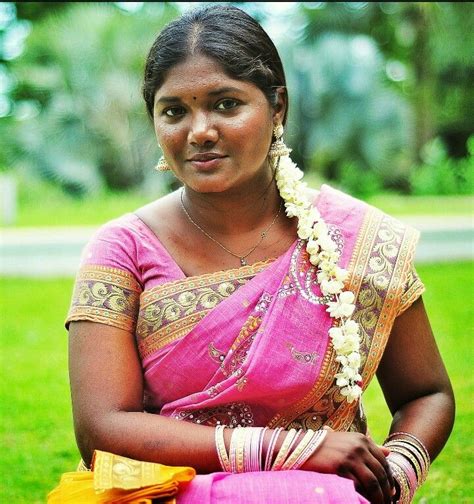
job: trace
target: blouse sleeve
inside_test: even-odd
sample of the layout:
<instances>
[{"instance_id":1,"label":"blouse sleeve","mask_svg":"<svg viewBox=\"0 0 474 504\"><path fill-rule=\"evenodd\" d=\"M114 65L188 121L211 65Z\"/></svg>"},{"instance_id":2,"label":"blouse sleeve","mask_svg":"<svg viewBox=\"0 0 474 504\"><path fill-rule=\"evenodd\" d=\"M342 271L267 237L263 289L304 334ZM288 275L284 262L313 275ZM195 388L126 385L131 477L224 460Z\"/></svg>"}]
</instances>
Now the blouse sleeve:
<instances>
[{"instance_id":1,"label":"blouse sleeve","mask_svg":"<svg viewBox=\"0 0 474 504\"><path fill-rule=\"evenodd\" d=\"M117 220L107 224L98 230L83 250L80 266L76 279L70 307L65 324L67 329L71 321L89 321L101 323L123 329L131 332L135 331L140 295L142 289L137 261L137 250L136 241L131 230Z\"/></svg>"},{"instance_id":2,"label":"blouse sleeve","mask_svg":"<svg viewBox=\"0 0 474 504\"><path fill-rule=\"evenodd\" d=\"M399 307L398 306L397 316L404 312L408 308L424 293L425 287L423 283L420 279L416 270L413 264L408 274L403 290Z\"/></svg>"}]
</instances>

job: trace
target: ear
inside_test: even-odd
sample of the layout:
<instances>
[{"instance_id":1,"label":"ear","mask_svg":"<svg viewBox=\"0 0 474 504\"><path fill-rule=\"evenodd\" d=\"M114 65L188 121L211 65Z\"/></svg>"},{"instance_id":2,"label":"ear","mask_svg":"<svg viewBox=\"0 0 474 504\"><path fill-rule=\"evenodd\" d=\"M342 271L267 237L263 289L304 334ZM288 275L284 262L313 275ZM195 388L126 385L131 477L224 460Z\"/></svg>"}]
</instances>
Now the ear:
<instances>
[{"instance_id":1,"label":"ear","mask_svg":"<svg viewBox=\"0 0 474 504\"><path fill-rule=\"evenodd\" d=\"M285 87L280 87L276 89L277 95L277 100L276 104L273 109L273 121L275 125L283 123L286 118L287 109L288 101L287 95L287 91Z\"/></svg>"}]
</instances>

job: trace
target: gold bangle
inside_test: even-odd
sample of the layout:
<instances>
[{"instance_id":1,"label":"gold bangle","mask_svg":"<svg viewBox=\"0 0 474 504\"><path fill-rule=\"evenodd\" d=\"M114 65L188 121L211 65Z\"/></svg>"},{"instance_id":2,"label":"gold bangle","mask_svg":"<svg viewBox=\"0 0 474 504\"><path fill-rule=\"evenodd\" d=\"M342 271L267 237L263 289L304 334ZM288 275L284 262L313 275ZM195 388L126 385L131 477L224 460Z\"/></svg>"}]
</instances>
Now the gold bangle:
<instances>
[{"instance_id":1,"label":"gold bangle","mask_svg":"<svg viewBox=\"0 0 474 504\"><path fill-rule=\"evenodd\" d=\"M282 466L281 470L285 470L290 469L295 470L300 468L311 456L319 447L327 434L326 430L313 431L310 429L292 454Z\"/></svg>"},{"instance_id":2,"label":"gold bangle","mask_svg":"<svg viewBox=\"0 0 474 504\"><path fill-rule=\"evenodd\" d=\"M410 504L412 496L408 482L408 480L404 472L395 462L391 461L390 466L393 474L399 486L400 494L398 499L397 504Z\"/></svg>"},{"instance_id":3,"label":"gold bangle","mask_svg":"<svg viewBox=\"0 0 474 504\"><path fill-rule=\"evenodd\" d=\"M287 434L281 447L278 453L274 463L271 469L272 471L276 471L280 470L289 451L293 441L299 432L294 429L290 429Z\"/></svg>"},{"instance_id":4,"label":"gold bangle","mask_svg":"<svg viewBox=\"0 0 474 504\"><path fill-rule=\"evenodd\" d=\"M405 447L395 444L386 444L385 446L389 447L392 451L402 455L406 457L409 461L415 470L418 483L419 486L424 480L425 473L422 470L422 468L417 458L413 454L412 452Z\"/></svg>"},{"instance_id":5,"label":"gold bangle","mask_svg":"<svg viewBox=\"0 0 474 504\"><path fill-rule=\"evenodd\" d=\"M241 473L245 472L244 463L244 453L245 447L246 435L249 434L245 427L240 428L236 429L237 433L236 444L236 469L237 473Z\"/></svg>"},{"instance_id":6,"label":"gold bangle","mask_svg":"<svg viewBox=\"0 0 474 504\"><path fill-rule=\"evenodd\" d=\"M231 439L229 457L231 472L235 473L239 472L238 457L237 451L240 443L239 439L242 435L244 428L239 426L233 429Z\"/></svg>"},{"instance_id":7,"label":"gold bangle","mask_svg":"<svg viewBox=\"0 0 474 504\"><path fill-rule=\"evenodd\" d=\"M327 430L318 430L315 434L304 451L300 455L291 468L294 469L298 469L317 451L324 440L328 432Z\"/></svg>"},{"instance_id":8,"label":"gold bangle","mask_svg":"<svg viewBox=\"0 0 474 504\"><path fill-rule=\"evenodd\" d=\"M407 449L416 457L419 462L421 469L421 474L422 480L420 484L425 481L429 471L430 463L429 458L426 457L426 454L420 446L412 442L408 439L404 438L398 438L388 442L385 446L401 446Z\"/></svg>"},{"instance_id":9,"label":"gold bangle","mask_svg":"<svg viewBox=\"0 0 474 504\"><path fill-rule=\"evenodd\" d=\"M411 453L413 457L415 457L419 464L421 474L420 475L419 484L421 485L426 479L428 474L429 468L429 463L421 454L418 450L416 450L412 444L405 441L396 440L387 444L390 447L395 447L393 448L399 447L404 449Z\"/></svg>"},{"instance_id":10,"label":"gold bangle","mask_svg":"<svg viewBox=\"0 0 474 504\"><path fill-rule=\"evenodd\" d=\"M422 454L423 457L426 461L428 466L431 464L431 459L428 451L426 447L420 439L414 435L410 433L399 431L401 432L396 432L389 435L386 439L384 443L392 439L403 439L408 442L410 440L418 449Z\"/></svg>"},{"instance_id":11,"label":"gold bangle","mask_svg":"<svg viewBox=\"0 0 474 504\"><path fill-rule=\"evenodd\" d=\"M305 434L301 441L298 444L292 453L281 466L281 470L286 470L290 469L309 443L313 437L315 433L311 428Z\"/></svg>"},{"instance_id":12,"label":"gold bangle","mask_svg":"<svg viewBox=\"0 0 474 504\"><path fill-rule=\"evenodd\" d=\"M231 468L229 459L225 445L224 435L224 431L227 426L225 425L217 425L215 431L215 440L218 457L222 468L227 472L231 472Z\"/></svg>"}]
</instances>

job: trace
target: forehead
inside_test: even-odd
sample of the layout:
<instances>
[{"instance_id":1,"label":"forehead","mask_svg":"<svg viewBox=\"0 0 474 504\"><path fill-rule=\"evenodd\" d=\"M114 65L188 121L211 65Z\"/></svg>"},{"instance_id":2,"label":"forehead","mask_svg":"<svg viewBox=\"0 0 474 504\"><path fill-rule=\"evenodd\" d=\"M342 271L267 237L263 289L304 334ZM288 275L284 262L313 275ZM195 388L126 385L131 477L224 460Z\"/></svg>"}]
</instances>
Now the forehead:
<instances>
[{"instance_id":1,"label":"forehead","mask_svg":"<svg viewBox=\"0 0 474 504\"><path fill-rule=\"evenodd\" d=\"M197 95L201 93L206 94L218 88L227 87L237 88L247 93L256 93L264 96L262 91L255 85L251 82L234 79L227 74L222 66L215 60L203 55L193 55L171 68L168 72L162 86L155 92L155 100L163 96L185 96L190 94Z\"/></svg>"}]
</instances>

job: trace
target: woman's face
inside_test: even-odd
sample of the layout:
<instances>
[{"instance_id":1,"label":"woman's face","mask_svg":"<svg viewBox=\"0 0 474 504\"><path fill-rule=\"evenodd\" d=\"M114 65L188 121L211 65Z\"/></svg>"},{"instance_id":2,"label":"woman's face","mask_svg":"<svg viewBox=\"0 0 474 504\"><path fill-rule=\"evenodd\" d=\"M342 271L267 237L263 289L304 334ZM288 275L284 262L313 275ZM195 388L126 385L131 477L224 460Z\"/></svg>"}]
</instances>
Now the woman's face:
<instances>
[{"instance_id":1,"label":"woman's face","mask_svg":"<svg viewBox=\"0 0 474 504\"><path fill-rule=\"evenodd\" d=\"M227 75L216 61L205 56L198 55L190 57L170 70L163 84L156 92L154 104L154 125L157 139L170 166L177 177L192 190L199 192L221 192L244 187L263 178L271 179L271 172L267 162L267 156L271 141L273 126L282 119L283 111L274 111L262 91L252 83L233 79Z\"/></svg>"}]
</instances>

